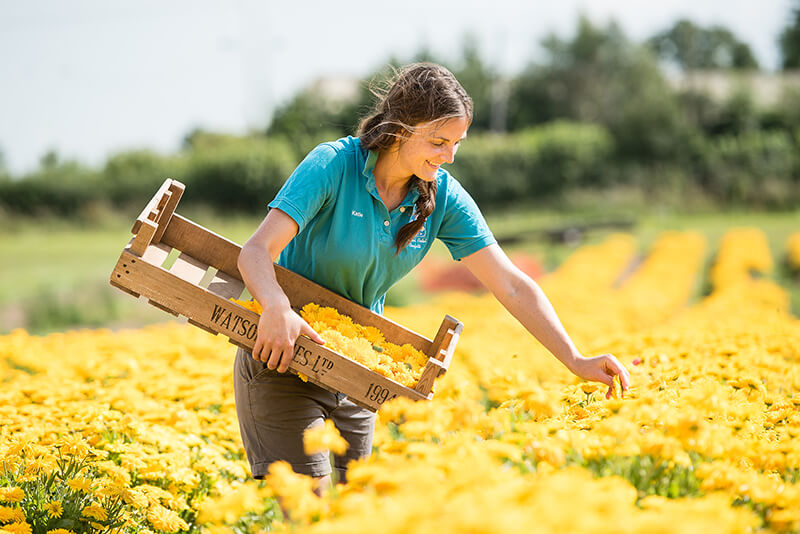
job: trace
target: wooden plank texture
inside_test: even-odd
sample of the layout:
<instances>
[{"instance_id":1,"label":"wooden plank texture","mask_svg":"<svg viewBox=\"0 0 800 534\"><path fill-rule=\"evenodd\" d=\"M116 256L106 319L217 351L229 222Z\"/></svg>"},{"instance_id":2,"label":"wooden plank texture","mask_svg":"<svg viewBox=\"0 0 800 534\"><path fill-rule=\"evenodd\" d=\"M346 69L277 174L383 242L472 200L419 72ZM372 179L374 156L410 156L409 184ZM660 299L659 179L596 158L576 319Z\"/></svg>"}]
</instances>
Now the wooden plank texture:
<instances>
[{"instance_id":1,"label":"wooden plank texture","mask_svg":"<svg viewBox=\"0 0 800 534\"><path fill-rule=\"evenodd\" d=\"M238 257L241 247L235 243L175 213L165 231L162 237L161 242L178 249L200 261L240 280L242 279L237 266Z\"/></svg>"},{"instance_id":2,"label":"wooden plank texture","mask_svg":"<svg viewBox=\"0 0 800 534\"><path fill-rule=\"evenodd\" d=\"M431 394L435 379L441 374L445 372L446 369L440 361L434 358L430 358L427 363L414 389L421 394L426 396L428 398L432 398Z\"/></svg>"},{"instance_id":3,"label":"wooden plank texture","mask_svg":"<svg viewBox=\"0 0 800 534\"><path fill-rule=\"evenodd\" d=\"M127 248L122 253L111 278L132 292L157 300L159 306L189 318L192 323L228 336L233 343L251 350L256 338L259 315L180 278L161 268L133 256ZM368 369L364 366L301 336L295 343L294 356L289 368L292 372L305 374L312 381L346 394L351 400L372 410L376 410L385 402L397 396L405 396L416 400L427 399L426 395L397 383Z\"/></svg>"},{"instance_id":4,"label":"wooden plank texture","mask_svg":"<svg viewBox=\"0 0 800 534\"><path fill-rule=\"evenodd\" d=\"M217 295L226 299L239 299L244 291L245 287L243 282L235 278L228 275L222 271L218 271L208 285L208 290Z\"/></svg>"},{"instance_id":5,"label":"wooden plank texture","mask_svg":"<svg viewBox=\"0 0 800 534\"><path fill-rule=\"evenodd\" d=\"M185 189L184 184L175 180L171 180L168 189L169 196L166 204L161 210L158 220L158 228L154 236L153 243L159 243L163 235L163 234L170 222L179 201Z\"/></svg>"},{"instance_id":6,"label":"wooden plank texture","mask_svg":"<svg viewBox=\"0 0 800 534\"><path fill-rule=\"evenodd\" d=\"M158 215L152 215L154 211L157 211L159 203L160 203L164 194L168 191L172 181L171 179L166 179L159 188L156 193L147 204L135 221L131 231L133 234L137 234L144 221L149 220L155 222L154 218Z\"/></svg>"},{"instance_id":7,"label":"wooden plank texture","mask_svg":"<svg viewBox=\"0 0 800 534\"><path fill-rule=\"evenodd\" d=\"M142 256L151 243L157 227L155 222L148 220L143 220L136 234L131 243L130 249L132 253L138 256Z\"/></svg>"}]
</instances>

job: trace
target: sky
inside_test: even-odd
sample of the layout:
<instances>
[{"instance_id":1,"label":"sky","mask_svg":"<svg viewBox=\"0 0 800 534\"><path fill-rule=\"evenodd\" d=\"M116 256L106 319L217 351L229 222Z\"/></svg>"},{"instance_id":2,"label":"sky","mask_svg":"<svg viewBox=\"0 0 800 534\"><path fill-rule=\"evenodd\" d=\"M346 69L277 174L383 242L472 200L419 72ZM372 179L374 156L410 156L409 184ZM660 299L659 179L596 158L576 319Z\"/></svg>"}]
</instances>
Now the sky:
<instances>
[{"instance_id":1,"label":"sky","mask_svg":"<svg viewBox=\"0 0 800 534\"><path fill-rule=\"evenodd\" d=\"M788 20L793 0L662 0L654 3L637 0L462 0L458 2L350 0L346 2L250 0L0 0L0 148L5 166L16 177L37 168L42 154L54 149L60 157L99 167L114 152L143 148L168 153L178 150L185 135L195 128L238 134L266 128L273 109L319 77L364 76L382 66L391 55L407 60L424 46L443 59L457 59L466 33L476 36L484 59L494 68L509 75L518 72L541 52L538 44L549 32L571 37L581 14L602 25L614 19L631 39L640 41L671 26L681 16L703 25L722 24L750 45L763 67L773 70L779 65L777 37Z\"/></svg>"}]
</instances>

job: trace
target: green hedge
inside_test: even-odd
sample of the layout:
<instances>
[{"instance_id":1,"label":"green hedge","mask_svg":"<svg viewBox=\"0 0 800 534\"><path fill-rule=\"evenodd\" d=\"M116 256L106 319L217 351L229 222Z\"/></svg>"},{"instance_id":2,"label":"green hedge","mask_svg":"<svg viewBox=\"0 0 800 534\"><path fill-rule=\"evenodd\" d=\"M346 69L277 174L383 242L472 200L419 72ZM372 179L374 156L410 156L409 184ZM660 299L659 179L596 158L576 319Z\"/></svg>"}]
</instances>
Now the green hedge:
<instances>
[{"instance_id":1,"label":"green hedge","mask_svg":"<svg viewBox=\"0 0 800 534\"><path fill-rule=\"evenodd\" d=\"M553 195L573 187L602 184L606 178L605 168L613 149L613 141L609 134L602 126L559 121L507 135L484 135L468 137L449 170L481 205L492 205L514 200L534 199Z\"/></svg>"},{"instance_id":2,"label":"green hedge","mask_svg":"<svg viewBox=\"0 0 800 534\"><path fill-rule=\"evenodd\" d=\"M184 196L187 202L195 202L214 206L219 208L260 212L266 211L266 206L275 195L298 163L299 159L288 143L280 139L258 138L232 142L193 152L190 156L184 181L187 187Z\"/></svg>"},{"instance_id":3,"label":"green hedge","mask_svg":"<svg viewBox=\"0 0 800 534\"><path fill-rule=\"evenodd\" d=\"M142 150L122 153L112 156L107 162L102 172L103 180L104 197L113 205L119 207L133 208L137 206L143 207L145 202L154 194L165 178L182 179L186 174L186 158L179 156L162 156L148 150Z\"/></svg>"},{"instance_id":4,"label":"green hedge","mask_svg":"<svg viewBox=\"0 0 800 534\"><path fill-rule=\"evenodd\" d=\"M698 181L712 196L725 202L756 204L765 207L789 207L796 204L800 199L800 147L793 136L783 131L766 132L757 130L736 135L723 136L707 140L701 158Z\"/></svg>"},{"instance_id":5,"label":"green hedge","mask_svg":"<svg viewBox=\"0 0 800 534\"><path fill-rule=\"evenodd\" d=\"M753 131L709 138L698 135L686 139L690 154L670 161L619 160L612 135L601 125L558 121L506 135L479 134L468 137L449 169L481 206L489 208L513 201L543 201L575 188L598 188L620 184L654 192L702 190L718 202L781 208L790 207L800 201L800 131ZM115 154L99 172L71 162L49 161L40 170L18 180L0 177L0 210L11 214L75 216L98 203L135 212L142 207L166 177L176 178L188 185L182 205L206 205L217 209L261 213L302 158L319 139L288 140L283 137L236 137L210 135L196 136L181 153L165 157L146 150Z\"/></svg>"},{"instance_id":6,"label":"green hedge","mask_svg":"<svg viewBox=\"0 0 800 534\"><path fill-rule=\"evenodd\" d=\"M73 163L67 163L43 169L20 180L11 179L0 181L0 205L9 213L16 213L33 216L46 215L75 216L83 209L97 202L102 202L104 195L101 174Z\"/></svg>"}]
</instances>

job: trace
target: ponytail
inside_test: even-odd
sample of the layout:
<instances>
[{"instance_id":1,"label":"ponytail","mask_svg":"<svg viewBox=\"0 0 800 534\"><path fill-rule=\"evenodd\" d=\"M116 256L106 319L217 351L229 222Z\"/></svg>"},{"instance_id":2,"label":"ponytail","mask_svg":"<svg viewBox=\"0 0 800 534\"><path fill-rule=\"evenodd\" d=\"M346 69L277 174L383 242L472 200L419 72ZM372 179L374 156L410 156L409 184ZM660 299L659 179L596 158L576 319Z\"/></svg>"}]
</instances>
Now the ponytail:
<instances>
[{"instance_id":1,"label":"ponytail","mask_svg":"<svg viewBox=\"0 0 800 534\"><path fill-rule=\"evenodd\" d=\"M396 254L411 242L424 226L428 216L434 211L437 189L437 181L427 182L414 176L412 186L417 187L419 195L415 205L416 209L416 217L400 229L395 239Z\"/></svg>"}]
</instances>

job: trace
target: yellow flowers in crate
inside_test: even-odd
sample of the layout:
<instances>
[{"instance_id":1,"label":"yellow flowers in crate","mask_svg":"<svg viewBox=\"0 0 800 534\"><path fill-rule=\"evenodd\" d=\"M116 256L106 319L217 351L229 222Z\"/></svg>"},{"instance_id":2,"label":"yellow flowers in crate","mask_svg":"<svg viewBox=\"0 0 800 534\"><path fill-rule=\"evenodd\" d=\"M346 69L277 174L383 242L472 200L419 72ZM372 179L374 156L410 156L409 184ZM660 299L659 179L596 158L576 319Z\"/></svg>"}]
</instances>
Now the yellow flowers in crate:
<instances>
[{"instance_id":1,"label":"yellow flowers in crate","mask_svg":"<svg viewBox=\"0 0 800 534\"><path fill-rule=\"evenodd\" d=\"M302 309L300 315L326 342L326 347L362 364L372 370L412 389L419 379L428 358L425 354L408 344L400 346L387 341L378 328L356 324L349 316L341 314L333 308L320 306L314 303L308 303ZM243 301L233 299L234 302L260 314L263 310L257 301Z\"/></svg>"},{"instance_id":2,"label":"yellow flowers in crate","mask_svg":"<svg viewBox=\"0 0 800 534\"><path fill-rule=\"evenodd\" d=\"M633 386L626 399L604 399L605 388L577 380L528 335L491 297L452 293L421 305L386 310L390 318L415 330L426 330L452 308L467 325L454 357L457 361L438 384L435 399L423 403L401 398L385 403L378 414L371 458L350 463L347 480L322 497L313 494L314 480L293 472L287 463L273 464L265 481L250 480L235 415L231 375L233 352L228 342L193 327L170 324L129 331L81 331L37 337L20 330L0 338L0 531L63 534L83 532L157 533L185 531L210 534L279 531L303 534L441 532L528 533L533 525L541 532L606 532L611 524L625 532L798 532L800 523L800 321L789 313L787 292L766 278L754 278L749 271L766 269L772 260L762 233L752 230L728 233L716 254L712 294L697 296L707 244L692 231L660 235L642 259L631 236L615 236L579 252L540 282L585 355L614 352L630 370ZM356 344L382 347L384 351L363 356L375 362L399 349L386 348L375 330L365 330L322 308L308 307L303 317L332 344L341 335L342 350ZM342 452L346 445L330 421L305 433L307 450Z\"/></svg>"}]
</instances>

